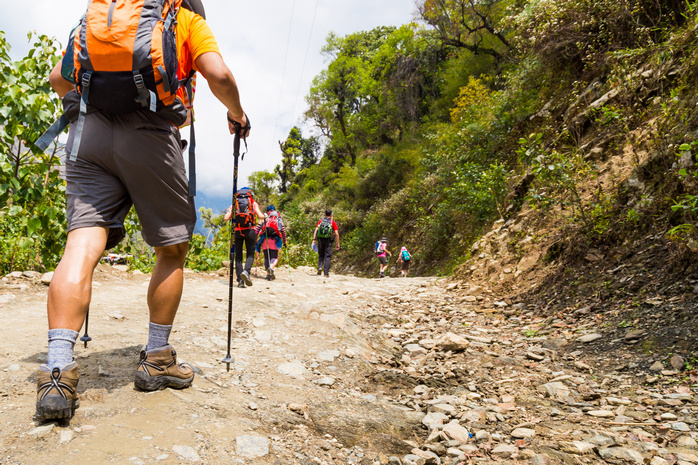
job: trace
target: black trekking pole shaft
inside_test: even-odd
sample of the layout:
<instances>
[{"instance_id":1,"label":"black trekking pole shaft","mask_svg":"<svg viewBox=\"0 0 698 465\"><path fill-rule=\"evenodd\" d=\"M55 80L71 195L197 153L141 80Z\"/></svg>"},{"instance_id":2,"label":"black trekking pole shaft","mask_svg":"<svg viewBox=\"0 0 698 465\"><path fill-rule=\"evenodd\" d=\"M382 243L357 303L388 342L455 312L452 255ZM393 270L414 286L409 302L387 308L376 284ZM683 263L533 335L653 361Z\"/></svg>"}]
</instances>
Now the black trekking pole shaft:
<instances>
[{"instance_id":1,"label":"black trekking pole shaft","mask_svg":"<svg viewBox=\"0 0 698 465\"><path fill-rule=\"evenodd\" d=\"M235 217L235 205L237 190L238 162L240 154L240 132L238 128L235 134L234 139L234 148L233 152L234 156L233 181L232 202L232 215L231 224L229 266L229 291L228 314L228 324L227 353L223 361L226 365L226 370L230 372L230 365L234 360L231 355L232 312L233 302L233 289L234 285L233 270L233 265L235 257L235 228L236 224Z\"/></svg>"},{"instance_id":2,"label":"black trekking pole shaft","mask_svg":"<svg viewBox=\"0 0 698 465\"><path fill-rule=\"evenodd\" d=\"M84 343L84 347L87 348L87 343L93 339L88 335L89 311L89 307L88 307L85 318L85 326L84 335L79 339Z\"/></svg>"}]
</instances>

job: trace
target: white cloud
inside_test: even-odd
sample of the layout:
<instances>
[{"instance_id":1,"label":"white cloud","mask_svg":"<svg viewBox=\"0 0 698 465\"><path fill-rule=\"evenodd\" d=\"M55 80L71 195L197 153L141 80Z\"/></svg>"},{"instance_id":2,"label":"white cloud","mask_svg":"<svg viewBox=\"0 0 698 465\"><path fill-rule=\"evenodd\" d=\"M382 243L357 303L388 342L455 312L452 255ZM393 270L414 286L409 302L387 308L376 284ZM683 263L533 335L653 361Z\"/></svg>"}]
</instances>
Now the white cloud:
<instances>
[{"instance_id":1,"label":"white cloud","mask_svg":"<svg viewBox=\"0 0 698 465\"><path fill-rule=\"evenodd\" d=\"M413 20L414 0L356 0L352 1L322 0L275 0L248 2L235 2L228 0L203 0L209 23L216 37L223 57L238 81L243 105L251 120L254 129L248 141L249 153L240 164L238 185L243 185L251 171L272 170L280 161L278 141L284 139L292 126L300 123L305 109L304 99L311 81L325 66L320 50L329 31L342 35L385 25L399 26ZM224 107L212 96L204 79L199 77L195 102L197 142L197 182L199 190L211 196L228 196L232 187L232 137L228 134ZM11 57L18 59L30 48L25 35L30 31L55 37L65 45L70 27L76 23L87 4L86 0L35 0L30 3L7 0L0 0L0 30L4 31L12 47ZM184 129L183 138L188 138L188 129Z\"/></svg>"}]
</instances>

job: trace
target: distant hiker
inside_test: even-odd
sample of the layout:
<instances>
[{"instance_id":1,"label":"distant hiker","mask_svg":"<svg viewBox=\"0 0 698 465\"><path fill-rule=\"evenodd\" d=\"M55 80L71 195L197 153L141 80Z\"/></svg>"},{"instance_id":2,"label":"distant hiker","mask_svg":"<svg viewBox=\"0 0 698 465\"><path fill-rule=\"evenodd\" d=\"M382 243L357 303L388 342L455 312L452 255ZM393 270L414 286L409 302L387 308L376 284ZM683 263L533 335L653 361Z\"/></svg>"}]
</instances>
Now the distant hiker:
<instances>
[{"instance_id":1,"label":"distant hiker","mask_svg":"<svg viewBox=\"0 0 698 465\"><path fill-rule=\"evenodd\" d=\"M268 215L266 219L255 228L259 238L256 250L262 253L267 274L266 279L270 281L275 279L274 270L278 263L278 255L282 247L286 245L287 240L286 231L283 221L278 212L273 205L269 205L266 210Z\"/></svg>"},{"instance_id":2,"label":"distant hiker","mask_svg":"<svg viewBox=\"0 0 698 465\"><path fill-rule=\"evenodd\" d=\"M257 223L256 219L264 217L258 205L254 200L252 190L248 187L244 187L239 189L236 195L235 206L235 218L234 222L235 234L235 269L238 285L241 289L253 285L250 275L254 260L255 246L257 239L257 235L255 229ZM224 218L227 221L233 217L233 206L231 205L228 209ZM243 269L243 245L245 246L246 256L245 264Z\"/></svg>"},{"instance_id":3,"label":"distant hiker","mask_svg":"<svg viewBox=\"0 0 698 465\"><path fill-rule=\"evenodd\" d=\"M324 274L325 277L329 277L329 273L332 255L332 244L336 239L335 249L340 251L340 238L337 225L333 218L332 209L326 209L324 218L319 221L313 233L313 242L316 243L318 251L318 266L317 275Z\"/></svg>"},{"instance_id":4,"label":"distant hiker","mask_svg":"<svg viewBox=\"0 0 698 465\"><path fill-rule=\"evenodd\" d=\"M407 277L410 266L411 260L411 256L408 251L406 247L402 246L400 254L396 262L401 264L401 271L402 277Z\"/></svg>"},{"instance_id":5,"label":"distant hiker","mask_svg":"<svg viewBox=\"0 0 698 465\"><path fill-rule=\"evenodd\" d=\"M242 138L249 134L248 120L241 105L236 81L221 56L215 38L203 17L180 5L183 0L134 2L120 2L115 9L111 1L93 0L89 4L69 49L50 73L49 83L62 99L66 117L71 121L65 164L67 219L67 243L48 290L48 356L46 364L39 367L35 420L40 421L70 419L79 405L77 390L79 375L73 349L90 305L93 272L104 251L115 247L125 236L124 220L133 203L141 223L143 240L155 250L156 262L148 288L149 327L147 344L141 351L134 383L138 390L153 391L168 387L185 388L192 384L195 375L191 366L177 363L176 351L168 341L182 293L185 260L196 221L194 198L190 195L178 127L187 121L193 95L190 89L178 88L178 79L191 78L197 70L206 78L213 93L226 107L229 132L236 133L234 122L242 126ZM107 32L107 24L120 34Z\"/></svg>"},{"instance_id":6,"label":"distant hiker","mask_svg":"<svg viewBox=\"0 0 698 465\"><path fill-rule=\"evenodd\" d=\"M387 238L383 237L379 242L378 240L374 246L375 252L379 262L379 267L380 271L379 274L379 278L385 278L385 271L388 266L388 256L393 256L388 249L387 251Z\"/></svg>"}]
</instances>

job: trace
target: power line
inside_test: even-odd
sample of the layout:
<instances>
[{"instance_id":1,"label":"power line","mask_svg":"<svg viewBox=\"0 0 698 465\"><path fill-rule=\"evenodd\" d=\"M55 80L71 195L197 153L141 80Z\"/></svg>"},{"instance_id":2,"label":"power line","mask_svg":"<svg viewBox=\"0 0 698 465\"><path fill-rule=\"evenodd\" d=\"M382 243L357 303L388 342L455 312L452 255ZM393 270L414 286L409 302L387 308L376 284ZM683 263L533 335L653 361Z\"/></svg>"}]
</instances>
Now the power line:
<instances>
[{"instance_id":1,"label":"power line","mask_svg":"<svg viewBox=\"0 0 698 465\"><path fill-rule=\"evenodd\" d=\"M293 0L292 9L289 24L285 54L283 68L282 77L282 81L279 92L279 99L278 99L276 115L273 134L272 135L272 139L275 138L280 111L281 102L283 95L283 91L285 80L286 70L292 27L293 20L295 8L295 0ZM273 141L269 142L274 146L273 145Z\"/></svg>"},{"instance_id":2,"label":"power line","mask_svg":"<svg viewBox=\"0 0 698 465\"><path fill-rule=\"evenodd\" d=\"M296 95L295 97L293 110L292 115L295 115L298 99L303 80L304 71L306 66L307 58L309 51L313 31L317 12L318 8L319 0L316 0L315 7L313 15L305 53L303 64Z\"/></svg>"}]
</instances>

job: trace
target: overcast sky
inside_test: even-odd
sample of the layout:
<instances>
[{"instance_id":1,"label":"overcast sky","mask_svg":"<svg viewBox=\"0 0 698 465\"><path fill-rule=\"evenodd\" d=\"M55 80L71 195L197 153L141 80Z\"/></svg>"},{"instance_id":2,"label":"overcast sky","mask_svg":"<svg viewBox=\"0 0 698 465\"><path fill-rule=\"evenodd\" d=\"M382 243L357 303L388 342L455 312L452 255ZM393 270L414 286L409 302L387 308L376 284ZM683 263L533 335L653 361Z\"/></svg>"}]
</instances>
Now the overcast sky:
<instances>
[{"instance_id":1,"label":"overcast sky","mask_svg":"<svg viewBox=\"0 0 698 465\"><path fill-rule=\"evenodd\" d=\"M253 1L203 0L208 21L216 37L223 57L235 76L240 88L243 106L253 125L252 133L248 141L249 153L240 164L238 186L244 185L250 172L261 170L272 170L280 161L278 141L286 138L291 127L300 124L306 105L304 99L311 81L326 65L320 51L329 32L341 35L385 25L400 26L414 20L415 0L257 0ZM232 137L228 134L224 107L212 95L204 79L199 78L195 102L197 141L197 182L199 190L210 196L229 196L232 188ZM0 0L0 26L12 47L11 55L14 60L23 57L29 48L26 34L31 31L56 37L64 46L70 29L83 14L87 0L35 0L28 2L13 0ZM184 129L182 137L188 140L188 129Z\"/></svg>"}]
</instances>

